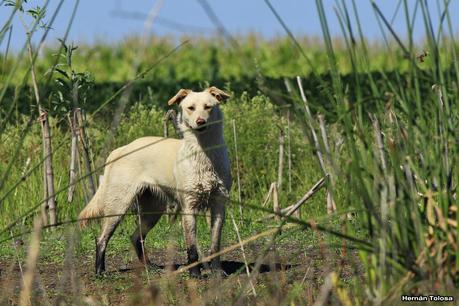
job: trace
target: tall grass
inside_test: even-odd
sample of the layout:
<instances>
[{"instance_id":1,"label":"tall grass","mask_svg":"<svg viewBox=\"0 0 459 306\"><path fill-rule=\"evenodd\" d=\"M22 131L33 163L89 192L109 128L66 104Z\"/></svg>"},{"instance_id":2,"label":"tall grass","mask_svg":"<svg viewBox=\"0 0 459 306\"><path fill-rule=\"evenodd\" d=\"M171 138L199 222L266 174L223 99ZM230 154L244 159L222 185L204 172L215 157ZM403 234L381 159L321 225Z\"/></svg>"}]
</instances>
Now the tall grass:
<instances>
[{"instance_id":1,"label":"tall grass","mask_svg":"<svg viewBox=\"0 0 459 306\"><path fill-rule=\"evenodd\" d=\"M430 2L417 1L421 11L410 11L407 1L403 1L403 8L407 21L408 47L392 28L376 3L372 2L376 18L381 19L381 31L398 43L398 49L389 44L386 51L389 56L402 51L403 57L396 59L408 67L407 74L403 75L397 69L392 77L388 77L384 69L378 69L386 82L382 88L373 79L367 68L372 59L368 54L368 46L366 40L354 38L354 28L360 29L358 10L349 11L344 1L338 3L338 16L356 77L368 77L375 101L375 109L366 107L368 97L358 94L353 97L348 96L342 86L340 70L336 63L337 56L328 30L328 26L321 0L317 4L334 86L329 88L334 99L331 103L339 117L340 134L344 137L345 149L342 153L334 152L335 158L340 161L339 180L345 185L343 206L350 205L366 213L358 214L359 222L365 226L372 251L361 251L361 258L366 270L366 286L369 300L378 304L399 299L402 292L422 292L451 293L458 284L457 205L456 189L458 153L456 149L459 108L457 70L451 70L447 58L455 58L454 37L450 27L449 32L445 33L444 17L437 32L432 28ZM421 18L425 27L427 58L420 59L412 39L413 28L410 20ZM361 93L367 84L356 79L356 92ZM443 16L449 16L448 2L444 1L441 8ZM431 91L427 92L420 89L431 87Z\"/></svg>"}]
</instances>

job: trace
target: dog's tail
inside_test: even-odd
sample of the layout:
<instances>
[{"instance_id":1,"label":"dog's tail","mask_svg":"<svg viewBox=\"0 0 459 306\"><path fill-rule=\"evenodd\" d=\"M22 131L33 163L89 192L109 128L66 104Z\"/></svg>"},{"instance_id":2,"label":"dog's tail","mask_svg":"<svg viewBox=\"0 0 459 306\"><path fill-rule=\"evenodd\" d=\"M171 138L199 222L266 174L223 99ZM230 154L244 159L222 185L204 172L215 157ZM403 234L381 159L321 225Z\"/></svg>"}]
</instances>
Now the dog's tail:
<instances>
[{"instance_id":1,"label":"dog's tail","mask_svg":"<svg viewBox=\"0 0 459 306\"><path fill-rule=\"evenodd\" d=\"M95 218L96 218L102 215L104 206L103 200L102 202L101 197L101 192L102 194L101 188L103 186L100 186L97 191L93 197L83 210L80 213L78 219L79 220L80 228L84 228L88 225L89 221L91 221Z\"/></svg>"}]
</instances>

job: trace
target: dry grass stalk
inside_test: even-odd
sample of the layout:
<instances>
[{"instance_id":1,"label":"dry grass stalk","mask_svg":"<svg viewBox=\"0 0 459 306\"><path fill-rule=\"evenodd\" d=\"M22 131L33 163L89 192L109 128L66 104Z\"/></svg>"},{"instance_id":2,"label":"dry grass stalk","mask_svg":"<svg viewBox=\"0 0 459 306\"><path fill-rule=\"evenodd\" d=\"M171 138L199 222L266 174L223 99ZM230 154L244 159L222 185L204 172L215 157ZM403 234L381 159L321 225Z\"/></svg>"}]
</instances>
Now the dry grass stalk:
<instances>
[{"instance_id":1,"label":"dry grass stalk","mask_svg":"<svg viewBox=\"0 0 459 306\"><path fill-rule=\"evenodd\" d=\"M69 121L71 132L72 137L71 138L71 154L69 174L69 182L68 197L67 199L69 203L73 201L74 192L75 192L77 173L77 167L78 149L77 144L78 146L78 141L77 122L75 110Z\"/></svg>"},{"instance_id":2,"label":"dry grass stalk","mask_svg":"<svg viewBox=\"0 0 459 306\"><path fill-rule=\"evenodd\" d=\"M28 255L26 261L26 265L25 269L23 285L20 294L19 306L25 306L32 305L31 300L32 289L33 285L34 275L36 271L36 264L38 259L40 248L40 236L42 228L42 220L40 217L36 217L34 224L34 229L31 236L31 240L29 246Z\"/></svg>"},{"instance_id":3,"label":"dry grass stalk","mask_svg":"<svg viewBox=\"0 0 459 306\"><path fill-rule=\"evenodd\" d=\"M306 98L302 84L301 78L297 75L297 82L300 92L301 97L304 103L304 106L307 117L308 123L316 151L316 154L319 161L320 166L324 174L324 175L328 175L328 171L327 171L322 153L319 142L318 137L315 131L314 127L312 123L313 119L309 108L307 98ZM336 209L336 205L332 196L330 188L328 188L327 195L327 213L333 213Z\"/></svg>"},{"instance_id":4,"label":"dry grass stalk","mask_svg":"<svg viewBox=\"0 0 459 306\"><path fill-rule=\"evenodd\" d=\"M292 170L291 149L291 137L290 133L291 127L291 115L290 108L287 108L286 112L287 124L287 149L288 169L288 191L291 192L292 190L292 178L291 174ZM289 82L287 78L284 78L284 83L288 92L291 97L292 94L292 89ZM299 213L297 217L300 217Z\"/></svg>"},{"instance_id":5,"label":"dry grass stalk","mask_svg":"<svg viewBox=\"0 0 459 306\"><path fill-rule=\"evenodd\" d=\"M274 217L280 217L278 218L284 217L288 217L292 215L295 211L309 199L323 187L325 183L328 176L324 176L326 177L321 178L298 202L294 204L280 210L277 216L273 215L270 215L258 220L257 221L257 222L270 219Z\"/></svg>"},{"instance_id":6,"label":"dry grass stalk","mask_svg":"<svg viewBox=\"0 0 459 306\"><path fill-rule=\"evenodd\" d=\"M336 177L335 169L336 169L331 155L330 148L328 143L328 139L325 126L324 115L318 115L319 124L326 155L328 160L329 168L332 170L326 173L333 173L329 176L331 185L327 189L327 213L330 214L336 212L336 204L334 200L333 193L335 186L335 175Z\"/></svg>"},{"instance_id":7,"label":"dry grass stalk","mask_svg":"<svg viewBox=\"0 0 459 306\"><path fill-rule=\"evenodd\" d=\"M275 216L276 221L280 221L281 220L280 213L280 209L278 197L278 189L277 185L274 185L273 191L272 193L273 205L273 209Z\"/></svg>"},{"instance_id":8,"label":"dry grass stalk","mask_svg":"<svg viewBox=\"0 0 459 306\"><path fill-rule=\"evenodd\" d=\"M265 207L267 203L271 200L273 191L275 187L276 183L274 182L272 183L271 184L267 194L265 198L265 201L263 202L262 207Z\"/></svg>"},{"instance_id":9,"label":"dry grass stalk","mask_svg":"<svg viewBox=\"0 0 459 306\"><path fill-rule=\"evenodd\" d=\"M300 208L300 206L304 203L322 188L324 185L328 176L328 175L319 180L297 203L287 208L288 209L285 213L285 217L289 217L291 215Z\"/></svg>"},{"instance_id":10,"label":"dry grass stalk","mask_svg":"<svg viewBox=\"0 0 459 306\"><path fill-rule=\"evenodd\" d=\"M41 123L42 127L43 135L43 153L45 158L44 165L45 181L44 185L45 193L47 201L42 204L47 206L49 217L49 225L55 225L57 221L57 216L55 196L54 185L54 173L52 163L52 157L51 136L49 123L48 118L48 112L41 110L39 119Z\"/></svg>"},{"instance_id":11,"label":"dry grass stalk","mask_svg":"<svg viewBox=\"0 0 459 306\"><path fill-rule=\"evenodd\" d=\"M89 139L86 132L85 127L86 126L85 119L83 112L79 107L74 110L75 113L78 131L77 135L80 141L82 148L82 154L81 156L86 169L86 173L88 184L89 189L89 193L86 197L87 203L92 197L96 193L96 188L95 181L93 175L92 165L90 152Z\"/></svg>"},{"instance_id":12,"label":"dry grass stalk","mask_svg":"<svg viewBox=\"0 0 459 306\"><path fill-rule=\"evenodd\" d=\"M42 211L42 217L44 224L47 224L46 210L49 209L49 223L52 225L56 224L57 219L56 214L56 208L54 188L54 177L52 165L52 157L51 136L49 122L47 116L47 112L42 108L37 80L35 72L35 68L33 54L30 37L30 31L26 29L28 34L27 45L28 52L30 63L30 68L35 99L38 106L39 117L38 118L41 124L42 132L44 163L44 199L48 199L43 202Z\"/></svg>"},{"instance_id":13,"label":"dry grass stalk","mask_svg":"<svg viewBox=\"0 0 459 306\"><path fill-rule=\"evenodd\" d=\"M285 153L284 152L285 138L285 134L282 128L280 128L279 141L279 155L278 170L277 189L278 193L280 193L282 189L283 178L284 158Z\"/></svg>"}]
</instances>

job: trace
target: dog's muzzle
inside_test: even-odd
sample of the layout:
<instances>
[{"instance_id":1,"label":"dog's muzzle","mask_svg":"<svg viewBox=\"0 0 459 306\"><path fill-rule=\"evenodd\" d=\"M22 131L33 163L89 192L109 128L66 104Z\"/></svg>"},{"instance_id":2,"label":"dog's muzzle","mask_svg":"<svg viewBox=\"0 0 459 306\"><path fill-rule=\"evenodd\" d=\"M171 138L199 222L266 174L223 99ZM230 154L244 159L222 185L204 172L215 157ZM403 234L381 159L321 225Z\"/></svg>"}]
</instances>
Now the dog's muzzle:
<instances>
[{"instance_id":1,"label":"dog's muzzle","mask_svg":"<svg viewBox=\"0 0 459 306\"><path fill-rule=\"evenodd\" d=\"M203 118L198 118L196 121L197 126L196 129L196 130L200 131L204 131L207 127L206 122L207 124L206 120L202 119Z\"/></svg>"}]
</instances>

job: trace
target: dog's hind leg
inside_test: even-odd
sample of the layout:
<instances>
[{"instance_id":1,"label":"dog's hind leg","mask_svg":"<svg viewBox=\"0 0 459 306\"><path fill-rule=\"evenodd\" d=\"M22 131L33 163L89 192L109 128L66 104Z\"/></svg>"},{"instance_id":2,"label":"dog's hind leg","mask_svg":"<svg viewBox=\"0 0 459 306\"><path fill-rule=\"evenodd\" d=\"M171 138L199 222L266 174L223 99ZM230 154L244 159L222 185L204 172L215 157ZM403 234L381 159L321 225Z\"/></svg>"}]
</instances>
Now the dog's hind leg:
<instances>
[{"instance_id":1,"label":"dog's hind leg","mask_svg":"<svg viewBox=\"0 0 459 306\"><path fill-rule=\"evenodd\" d=\"M166 209L166 204L160 199L149 191L147 189L138 200L140 216L139 224L134 232L131 236L131 241L134 246L137 256L142 263L146 265L152 266L153 265L150 261L146 253L144 245L145 238L148 233L157 223Z\"/></svg>"},{"instance_id":2,"label":"dog's hind leg","mask_svg":"<svg viewBox=\"0 0 459 306\"><path fill-rule=\"evenodd\" d=\"M135 188L129 189L129 187L121 186L111 186L111 188L105 192L110 196L105 199L104 212L104 219L102 228L102 232L96 244L96 261L95 266L96 274L99 275L105 271L105 254L108 243L118 225L131 205L135 197L137 191Z\"/></svg>"},{"instance_id":3,"label":"dog's hind leg","mask_svg":"<svg viewBox=\"0 0 459 306\"><path fill-rule=\"evenodd\" d=\"M109 217L105 218L102 233L99 238L96 245L96 256L95 269L97 275L101 275L105 270L105 254L107 245L115 230L119 223L122 219L122 216L116 216L114 217Z\"/></svg>"}]
</instances>

